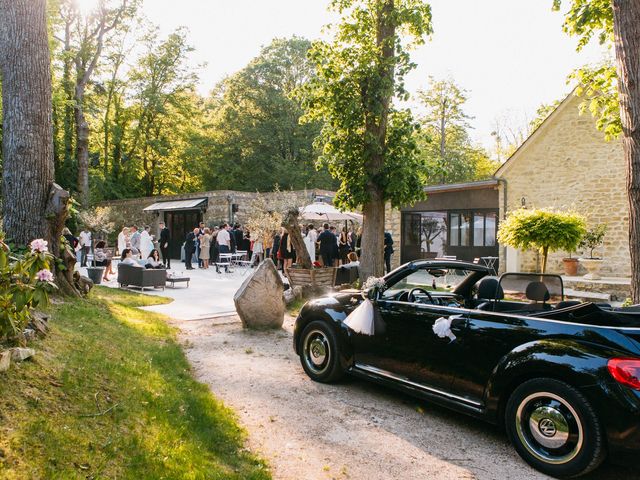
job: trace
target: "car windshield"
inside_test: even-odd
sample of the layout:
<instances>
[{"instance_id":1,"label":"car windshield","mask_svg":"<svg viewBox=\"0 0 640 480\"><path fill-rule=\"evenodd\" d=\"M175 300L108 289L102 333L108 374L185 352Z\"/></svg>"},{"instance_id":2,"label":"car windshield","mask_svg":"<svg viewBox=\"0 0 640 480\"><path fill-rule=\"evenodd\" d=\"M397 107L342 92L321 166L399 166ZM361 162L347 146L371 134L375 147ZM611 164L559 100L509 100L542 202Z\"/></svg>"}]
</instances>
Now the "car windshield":
<instances>
[{"instance_id":1,"label":"car windshield","mask_svg":"<svg viewBox=\"0 0 640 480\"><path fill-rule=\"evenodd\" d=\"M392 297L403 291L407 291L413 288L422 288L429 291L434 291L451 292L472 272L464 269L438 268L421 268L411 273L394 284L388 287L383 294L383 297Z\"/></svg>"}]
</instances>

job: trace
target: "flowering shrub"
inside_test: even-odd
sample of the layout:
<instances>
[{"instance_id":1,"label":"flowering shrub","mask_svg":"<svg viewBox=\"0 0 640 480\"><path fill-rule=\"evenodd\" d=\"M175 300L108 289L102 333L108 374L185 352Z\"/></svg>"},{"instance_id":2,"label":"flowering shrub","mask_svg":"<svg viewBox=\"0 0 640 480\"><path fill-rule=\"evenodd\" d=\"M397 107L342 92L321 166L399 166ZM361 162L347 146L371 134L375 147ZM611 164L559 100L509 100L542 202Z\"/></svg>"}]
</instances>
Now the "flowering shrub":
<instances>
[{"instance_id":1,"label":"flowering shrub","mask_svg":"<svg viewBox=\"0 0 640 480\"><path fill-rule=\"evenodd\" d=\"M12 255L9 247L0 236L0 341L9 338L20 337L25 327L31 319L35 307L48 304L48 293L55 289L54 276L50 269L54 257L48 252L48 246L46 241L42 239L36 239L29 245L29 249L22 255Z\"/></svg>"}]
</instances>

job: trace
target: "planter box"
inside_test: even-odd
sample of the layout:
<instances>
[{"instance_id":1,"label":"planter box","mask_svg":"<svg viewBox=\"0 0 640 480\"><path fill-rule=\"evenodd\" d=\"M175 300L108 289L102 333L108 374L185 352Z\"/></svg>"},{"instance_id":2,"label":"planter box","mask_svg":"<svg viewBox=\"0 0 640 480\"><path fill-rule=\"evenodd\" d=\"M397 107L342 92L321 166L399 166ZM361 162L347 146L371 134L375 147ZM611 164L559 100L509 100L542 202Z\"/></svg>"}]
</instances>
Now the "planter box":
<instances>
[{"instance_id":1,"label":"planter box","mask_svg":"<svg viewBox=\"0 0 640 480\"><path fill-rule=\"evenodd\" d=\"M92 280L95 285L97 285L101 284L105 268L106 267L87 267L87 273L88 277Z\"/></svg>"},{"instance_id":2,"label":"planter box","mask_svg":"<svg viewBox=\"0 0 640 480\"><path fill-rule=\"evenodd\" d=\"M291 286L297 286L310 285L314 287L334 286L336 277L337 270L335 267L307 269L297 268L292 267L287 270L286 275Z\"/></svg>"}]
</instances>

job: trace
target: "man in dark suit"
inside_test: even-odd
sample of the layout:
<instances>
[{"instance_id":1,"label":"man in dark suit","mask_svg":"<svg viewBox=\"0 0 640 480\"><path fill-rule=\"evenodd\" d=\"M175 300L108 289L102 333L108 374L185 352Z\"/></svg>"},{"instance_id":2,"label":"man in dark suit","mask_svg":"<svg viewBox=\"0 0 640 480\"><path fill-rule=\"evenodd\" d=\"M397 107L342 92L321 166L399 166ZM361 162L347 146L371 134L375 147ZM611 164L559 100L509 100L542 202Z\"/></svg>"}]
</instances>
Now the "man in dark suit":
<instances>
[{"instance_id":1,"label":"man in dark suit","mask_svg":"<svg viewBox=\"0 0 640 480\"><path fill-rule=\"evenodd\" d=\"M233 228L231 237L232 243L235 247L231 250L234 252L238 249L242 250L243 244L243 232L239 223L236 223Z\"/></svg>"},{"instance_id":2,"label":"man in dark suit","mask_svg":"<svg viewBox=\"0 0 640 480\"><path fill-rule=\"evenodd\" d=\"M170 235L170 231L166 226L164 222L160 222L159 225L160 231L159 240L159 244L163 263L166 268L170 268L170 256L169 251Z\"/></svg>"},{"instance_id":3,"label":"man in dark suit","mask_svg":"<svg viewBox=\"0 0 640 480\"><path fill-rule=\"evenodd\" d=\"M320 245L320 254L322 258L323 263L325 267L333 267L335 249L337 251L337 239L335 235L331 231L328 224L326 222L323 226L324 230L320 234L317 239Z\"/></svg>"},{"instance_id":4,"label":"man in dark suit","mask_svg":"<svg viewBox=\"0 0 640 480\"><path fill-rule=\"evenodd\" d=\"M386 270L386 273L389 273L391 270L391 257L394 252L393 245L394 242L390 233L385 231L384 236L384 258Z\"/></svg>"},{"instance_id":5,"label":"man in dark suit","mask_svg":"<svg viewBox=\"0 0 640 480\"><path fill-rule=\"evenodd\" d=\"M192 263L192 258L196 250L196 244L198 240L199 229L195 228L194 230L188 233L185 240L185 244L184 248L185 252L185 261L186 269L189 270L193 269Z\"/></svg>"}]
</instances>

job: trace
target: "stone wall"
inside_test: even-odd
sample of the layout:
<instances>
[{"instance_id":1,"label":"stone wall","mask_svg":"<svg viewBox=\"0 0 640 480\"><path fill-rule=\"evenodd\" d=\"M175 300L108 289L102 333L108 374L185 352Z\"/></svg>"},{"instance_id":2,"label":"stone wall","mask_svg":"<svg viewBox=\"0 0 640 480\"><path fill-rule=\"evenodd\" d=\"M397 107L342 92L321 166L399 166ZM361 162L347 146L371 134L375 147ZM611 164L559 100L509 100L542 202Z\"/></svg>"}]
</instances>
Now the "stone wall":
<instances>
[{"instance_id":1,"label":"stone wall","mask_svg":"<svg viewBox=\"0 0 640 480\"><path fill-rule=\"evenodd\" d=\"M103 202L100 206L108 206L111 210L111 216L116 225L116 230L119 231L122 227L134 224L141 225L151 225L154 232L161 215L157 212L143 212L145 208L157 202L207 198L208 202L203 218L206 225L211 226L230 221L229 203L238 204L238 211L234 215L234 221L243 224L248 220L252 212L252 205L258 194L254 192L246 192L222 190L218 191L200 192L168 196L147 197ZM323 190L293 191L294 197L298 197L300 206L310 203L314 195L332 199L335 193ZM268 203L282 193L272 192L262 193ZM227 197L233 197L230 203Z\"/></svg>"},{"instance_id":2,"label":"stone wall","mask_svg":"<svg viewBox=\"0 0 640 480\"><path fill-rule=\"evenodd\" d=\"M401 211L398 209L392 208L390 203L385 204L385 231L390 232L394 241L394 253L391 258L391 262L392 270L400 266L401 256Z\"/></svg>"},{"instance_id":3,"label":"stone wall","mask_svg":"<svg viewBox=\"0 0 640 480\"><path fill-rule=\"evenodd\" d=\"M597 130L593 118L587 113L580 115L578 111L579 99L571 95L557 109L495 175L506 180L507 212L521 207L523 203L527 208L545 208L572 209L586 216L590 226L600 223L609 225L603 246L597 253L604 258L602 275L628 277L630 273L630 260L628 242L628 209L625 178L625 165L621 140L606 142L602 133ZM521 271L536 271L540 255L535 252L518 252L516 261ZM563 273L562 258L567 256L567 252L555 252L549 256L548 273ZM499 200L502 218L505 186L501 183ZM509 262L505 261L505 249L500 250L500 265L504 268Z\"/></svg>"}]
</instances>

